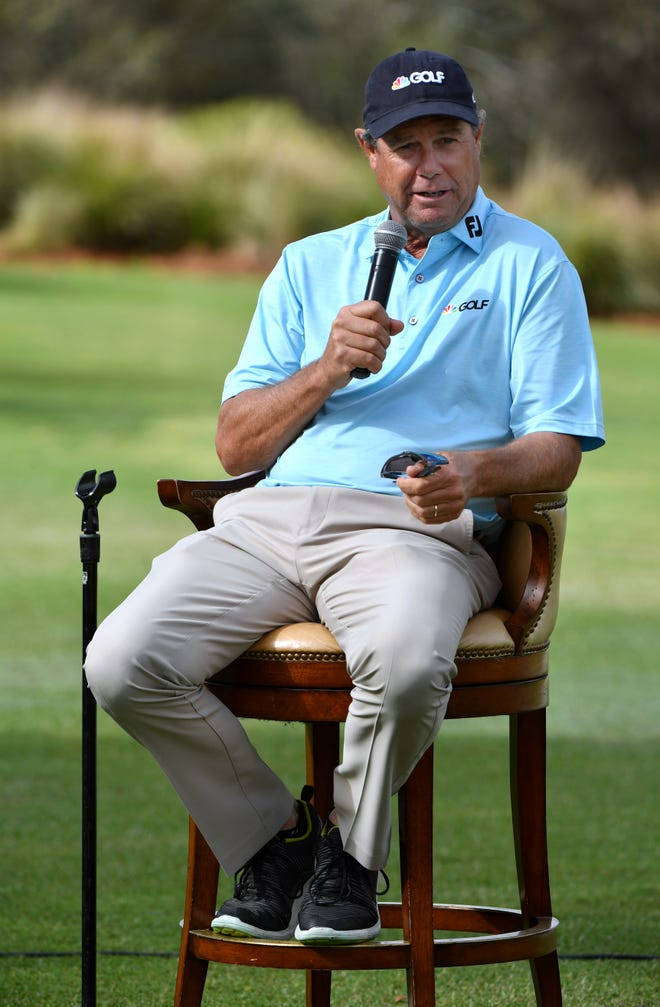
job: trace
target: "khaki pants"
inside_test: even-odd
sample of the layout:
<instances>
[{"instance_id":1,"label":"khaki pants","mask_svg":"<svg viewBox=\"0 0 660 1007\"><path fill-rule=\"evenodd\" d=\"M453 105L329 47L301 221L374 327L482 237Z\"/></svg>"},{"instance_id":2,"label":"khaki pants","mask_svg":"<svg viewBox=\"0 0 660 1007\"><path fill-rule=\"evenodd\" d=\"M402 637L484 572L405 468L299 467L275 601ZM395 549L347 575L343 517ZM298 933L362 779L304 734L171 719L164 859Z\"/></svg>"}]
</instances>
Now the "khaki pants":
<instances>
[{"instance_id":1,"label":"khaki pants","mask_svg":"<svg viewBox=\"0 0 660 1007\"><path fill-rule=\"evenodd\" d=\"M335 804L345 849L369 869L383 868L388 857L391 825L391 796L401 786L436 735L445 712L455 671L454 656L467 620L480 609L492 605L500 586L493 560L472 536L472 512L446 524L426 526L411 516L402 498L334 487L256 487L222 498L215 507L215 528L188 536L154 561L150 574L100 626L88 650L86 676L99 704L157 759L227 873L232 874L274 835L290 815L293 799L286 787L258 755L236 717L204 687L204 682L270 629L291 622L322 620L345 652L353 686L341 762L335 773Z\"/></svg>"}]
</instances>

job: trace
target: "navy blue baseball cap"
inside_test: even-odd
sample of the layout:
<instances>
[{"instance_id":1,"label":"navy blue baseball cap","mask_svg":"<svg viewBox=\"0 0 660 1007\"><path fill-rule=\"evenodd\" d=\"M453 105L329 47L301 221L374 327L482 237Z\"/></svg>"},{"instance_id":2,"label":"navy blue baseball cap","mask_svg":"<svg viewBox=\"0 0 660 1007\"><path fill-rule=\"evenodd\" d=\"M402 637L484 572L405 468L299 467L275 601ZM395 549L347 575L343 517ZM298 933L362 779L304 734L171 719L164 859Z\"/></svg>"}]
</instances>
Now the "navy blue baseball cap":
<instances>
[{"instance_id":1,"label":"navy blue baseball cap","mask_svg":"<svg viewBox=\"0 0 660 1007\"><path fill-rule=\"evenodd\" d=\"M409 48L381 61L372 72L365 86L364 126L375 140L403 122L430 115L441 115L459 118L477 126L479 122L475 97L468 78L460 64L447 55L432 51Z\"/></svg>"}]
</instances>

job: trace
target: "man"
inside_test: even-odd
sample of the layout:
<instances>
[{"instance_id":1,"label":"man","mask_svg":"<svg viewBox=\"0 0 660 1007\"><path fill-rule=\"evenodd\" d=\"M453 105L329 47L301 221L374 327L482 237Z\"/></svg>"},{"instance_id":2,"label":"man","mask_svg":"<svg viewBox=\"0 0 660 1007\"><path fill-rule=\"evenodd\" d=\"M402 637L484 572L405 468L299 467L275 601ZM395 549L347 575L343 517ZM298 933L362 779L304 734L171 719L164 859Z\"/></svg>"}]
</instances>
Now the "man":
<instances>
[{"instance_id":1,"label":"man","mask_svg":"<svg viewBox=\"0 0 660 1007\"><path fill-rule=\"evenodd\" d=\"M217 429L217 453L229 474L264 468L268 475L258 486L218 502L214 529L187 537L156 562L150 575L100 628L88 652L87 676L98 700L160 762L227 873L238 872L233 896L219 910L212 926L222 933L327 942L367 940L379 932L376 883L390 849L390 800L439 731L450 693L455 654L467 619L496 598L500 581L485 546L500 530L492 498L499 494L569 487L584 450L604 443L596 367L582 291L574 269L551 236L494 205L478 186L482 126L470 85L460 65L443 54L411 49L380 62L367 81L363 128L355 134L389 206L381 215L288 246L264 287L238 364L227 379ZM203 687L206 680L275 625L321 619L346 653L353 686L341 764L335 774L335 810L322 826L304 791L298 802L260 759L234 716ZM373 229L389 215L408 232L386 309L363 296L373 250ZM408 449L443 452L450 462L428 476L414 463L395 484L379 477L386 457ZM350 377L356 367L370 372L364 381Z\"/></svg>"}]
</instances>

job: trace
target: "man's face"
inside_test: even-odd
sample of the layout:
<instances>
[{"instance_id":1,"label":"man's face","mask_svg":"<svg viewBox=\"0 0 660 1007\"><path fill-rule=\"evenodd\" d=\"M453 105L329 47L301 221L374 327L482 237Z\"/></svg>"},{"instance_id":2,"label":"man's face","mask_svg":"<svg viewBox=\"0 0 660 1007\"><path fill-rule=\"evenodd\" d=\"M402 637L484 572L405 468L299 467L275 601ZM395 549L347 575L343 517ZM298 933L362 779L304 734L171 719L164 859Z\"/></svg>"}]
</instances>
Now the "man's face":
<instances>
[{"instance_id":1,"label":"man's face","mask_svg":"<svg viewBox=\"0 0 660 1007\"><path fill-rule=\"evenodd\" d=\"M392 218L403 224L413 239L416 235L424 245L433 234L444 232L454 226L468 210L474 198L479 181L481 127L476 133L467 121L450 117L430 116L412 120L395 128L377 140L375 148L368 147L362 139L360 130L356 130L356 135L369 161L381 189L389 202Z\"/></svg>"}]
</instances>

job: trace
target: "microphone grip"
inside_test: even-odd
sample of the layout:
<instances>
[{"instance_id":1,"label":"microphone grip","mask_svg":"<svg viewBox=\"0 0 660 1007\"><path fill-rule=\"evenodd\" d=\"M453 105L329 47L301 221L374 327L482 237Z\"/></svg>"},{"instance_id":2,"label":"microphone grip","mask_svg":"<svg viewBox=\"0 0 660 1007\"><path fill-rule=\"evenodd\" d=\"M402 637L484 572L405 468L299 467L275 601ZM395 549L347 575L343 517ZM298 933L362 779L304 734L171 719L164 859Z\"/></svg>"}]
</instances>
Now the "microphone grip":
<instances>
[{"instance_id":1,"label":"microphone grip","mask_svg":"<svg viewBox=\"0 0 660 1007\"><path fill-rule=\"evenodd\" d=\"M388 300L399 253L389 248L377 248L372 258L371 267L363 300L375 300L385 308ZM372 372L366 368L354 368L351 372L351 378L364 379L370 376Z\"/></svg>"}]
</instances>

